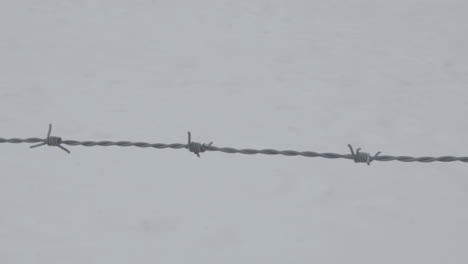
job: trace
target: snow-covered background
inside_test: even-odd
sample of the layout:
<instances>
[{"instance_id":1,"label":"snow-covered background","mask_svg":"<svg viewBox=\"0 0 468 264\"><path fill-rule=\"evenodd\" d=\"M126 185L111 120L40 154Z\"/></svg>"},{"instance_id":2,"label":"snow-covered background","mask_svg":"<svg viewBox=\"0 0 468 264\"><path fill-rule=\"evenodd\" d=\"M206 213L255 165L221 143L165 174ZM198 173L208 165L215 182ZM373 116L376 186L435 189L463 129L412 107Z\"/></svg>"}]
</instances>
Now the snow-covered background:
<instances>
[{"instance_id":1,"label":"snow-covered background","mask_svg":"<svg viewBox=\"0 0 468 264\"><path fill-rule=\"evenodd\" d=\"M53 134L71 140L124 140L170 143L186 143L186 131L191 130L195 140L220 146L304 150L347 154L347 143L371 153L417 156L467 155L468 119L468 2L464 0L327 1L295 0L102 1L0 0L0 137L45 137L48 123L54 123ZM186 150L165 150L111 147L70 147L71 156L57 148L29 149L27 144L0 144L0 260L1 264L32 263L279 263L468 263L468 163L429 163L375 162L370 165L354 163L350 160L276 156L252 156L207 152L200 159Z\"/></svg>"}]
</instances>

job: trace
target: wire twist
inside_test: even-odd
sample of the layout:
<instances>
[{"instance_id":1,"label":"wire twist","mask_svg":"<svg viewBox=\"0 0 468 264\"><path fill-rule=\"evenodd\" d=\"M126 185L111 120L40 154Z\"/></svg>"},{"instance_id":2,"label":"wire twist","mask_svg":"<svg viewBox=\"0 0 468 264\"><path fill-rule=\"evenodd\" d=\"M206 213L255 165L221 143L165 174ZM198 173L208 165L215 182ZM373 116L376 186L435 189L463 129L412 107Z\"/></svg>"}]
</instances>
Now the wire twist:
<instances>
[{"instance_id":1,"label":"wire twist","mask_svg":"<svg viewBox=\"0 0 468 264\"><path fill-rule=\"evenodd\" d=\"M171 144L121 141L91 141L63 140L59 137L51 136L52 125L49 123L49 130L46 138L27 138L23 139L17 138L12 138L6 139L0 137L0 143L11 143L15 144L22 143L33 143L31 144L41 143L30 147L35 148L44 145L58 147L70 154L70 151L61 145L93 147L98 146L107 147L111 146L149 148L164 149L186 149L200 157L200 153L207 151L215 151L232 154L236 153L250 155L260 154L271 155L297 156L310 157L318 157L330 159L352 159L356 163L366 163L369 165L373 160L382 161L420 162L426 163L439 161L440 162L451 162L458 161L468 163L468 157L458 157L450 156L430 157L426 156L422 157L378 155L382 152L378 152L373 156L364 152L359 148L355 152L350 144L347 144L352 154L322 153L310 151L281 150L269 149L240 149L228 147L221 147L213 146L211 141L209 144L203 144L191 141L191 133L188 132L188 144L175 143Z\"/></svg>"}]
</instances>

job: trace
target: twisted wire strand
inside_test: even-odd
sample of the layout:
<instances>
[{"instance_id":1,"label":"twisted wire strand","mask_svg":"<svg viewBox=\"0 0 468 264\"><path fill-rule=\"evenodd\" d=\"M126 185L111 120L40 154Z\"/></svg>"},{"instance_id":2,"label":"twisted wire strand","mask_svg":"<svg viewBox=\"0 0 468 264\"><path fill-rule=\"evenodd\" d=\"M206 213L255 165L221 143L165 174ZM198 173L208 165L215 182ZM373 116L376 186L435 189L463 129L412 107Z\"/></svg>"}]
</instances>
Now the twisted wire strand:
<instances>
[{"instance_id":1,"label":"twisted wire strand","mask_svg":"<svg viewBox=\"0 0 468 264\"><path fill-rule=\"evenodd\" d=\"M33 138L20 139L18 138L9 138L11 139L0 138L0 143L11 143L15 144L24 143L41 143L32 147L42 146L44 145L61 147L65 151L70 152L61 145L93 147L96 146L110 147L108 146L133 147L145 148L168 149L186 149L200 157L200 153L208 151L215 151L232 154L240 154L253 155L257 154L274 155L314 157L318 157L330 159L350 159L357 163L367 163L369 166L372 161L392 161L429 163L430 162L451 162L458 161L468 163L468 157L440 156L442 157L421 157L399 156L380 155L381 151L372 156L368 153L360 152L360 147L354 151L351 145L348 145L352 154L320 153L309 151L279 150L269 149L239 149L228 147L219 147L212 145L212 141L208 144L203 144L192 141L190 132L188 132L188 140L187 144L173 143L174 144L155 143L120 141L89 141L67 140L62 140L58 137L51 137L49 132L47 139Z\"/></svg>"}]
</instances>

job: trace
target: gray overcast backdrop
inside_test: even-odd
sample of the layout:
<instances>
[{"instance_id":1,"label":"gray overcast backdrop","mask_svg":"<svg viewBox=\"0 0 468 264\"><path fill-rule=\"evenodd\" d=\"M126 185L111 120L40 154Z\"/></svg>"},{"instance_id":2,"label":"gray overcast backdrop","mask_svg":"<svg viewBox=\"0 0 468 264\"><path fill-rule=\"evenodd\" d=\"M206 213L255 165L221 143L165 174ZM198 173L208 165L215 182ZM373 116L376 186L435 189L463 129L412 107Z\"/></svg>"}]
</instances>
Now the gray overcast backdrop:
<instances>
[{"instance_id":1,"label":"gray overcast backdrop","mask_svg":"<svg viewBox=\"0 0 468 264\"><path fill-rule=\"evenodd\" d=\"M198 142L214 141L217 146L306 150L348 154L348 143L372 153L417 156L467 155L468 121L468 2L464 0L324 1L299 0L199 1L12 1L0 0L0 137L44 137L49 123L54 123L54 134L70 140L127 140L184 144L189 129ZM274 156L252 156L205 152L200 159L188 151L127 148L71 147L71 156L57 148L28 149L28 145L1 144L0 149L0 263L97 263L281 263L468 263L468 163L429 163L375 162L369 166L346 160Z\"/></svg>"}]
</instances>

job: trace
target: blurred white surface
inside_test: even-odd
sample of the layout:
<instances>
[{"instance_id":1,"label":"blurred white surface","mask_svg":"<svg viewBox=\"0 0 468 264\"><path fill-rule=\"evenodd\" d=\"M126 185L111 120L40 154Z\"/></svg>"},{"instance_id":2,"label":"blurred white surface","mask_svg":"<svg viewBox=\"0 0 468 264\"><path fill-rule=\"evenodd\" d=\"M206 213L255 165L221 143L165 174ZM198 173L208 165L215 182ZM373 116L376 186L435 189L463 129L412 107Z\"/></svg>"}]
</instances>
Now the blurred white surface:
<instances>
[{"instance_id":1,"label":"blurred white surface","mask_svg":"<svg viewBox=\"0 0 468 264\"><path fill-rule=\"evenodd\" d=\"M52 121L55 135L71 140L126 140L184 144L188 129L199 143L213 141L218 146L286 149L348 153L347 143L372 153L416 156L467 155L468 67L468 2L435 0L359 1L226 1L0 1L0 135L5 138L43 137ZM71 156L55 148L28 149L28 145L1 144L0 149L0 263L315 263L467 263L468 221L468 165L464 163L430 163L374 162L369 166L346 160L274 156L252 156L205 152L200 159L188 151L127 148L71 147Z\"/></svg>"}]
</instances>

